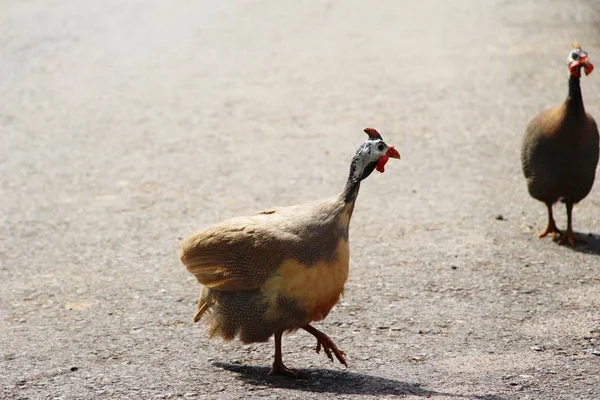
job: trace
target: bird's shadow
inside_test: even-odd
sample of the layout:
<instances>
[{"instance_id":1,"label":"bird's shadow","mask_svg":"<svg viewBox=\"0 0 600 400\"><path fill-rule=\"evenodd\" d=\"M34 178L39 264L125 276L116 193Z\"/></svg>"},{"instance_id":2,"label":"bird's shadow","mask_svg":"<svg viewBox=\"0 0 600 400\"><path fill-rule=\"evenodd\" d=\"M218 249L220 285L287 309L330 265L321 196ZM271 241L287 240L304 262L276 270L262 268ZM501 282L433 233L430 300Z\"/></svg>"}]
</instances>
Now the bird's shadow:
<instances>
[{"instance_id":1,"label":"bird's shadow","mask_svg":"<svg viewBox=\"0 0 600 400\"><path fill-rule=\"evenodd\" d=\"M266 388L281 388L318 393L332 393L348 395L388 395L405 396L409 395L429 398L435 396L449 396L455 398L463 398L485 400L505 400L497 395L462 395L439 392L422 388L419 384L415 384L364 374L344 371L321 369L308 369L302 370L301 379L293 379L286 377L268 376L269 369L265 367L238 365L216 362L214 366L236 373L246 383L254 386Z\"/></svg>"},{"instance_id":2,"label":"bird's shadow","mask_svg":"<svg viewBox=\"0 0 600 400\"><path fill-rule=\"evenodd\" d=\"M575 246L567 246L571 250L583 253L596 255L600 255L600 235L591 233L587 233L575 232L577 238L583 239L588 243L579 243Z\"/></svg>"}]
</instances>

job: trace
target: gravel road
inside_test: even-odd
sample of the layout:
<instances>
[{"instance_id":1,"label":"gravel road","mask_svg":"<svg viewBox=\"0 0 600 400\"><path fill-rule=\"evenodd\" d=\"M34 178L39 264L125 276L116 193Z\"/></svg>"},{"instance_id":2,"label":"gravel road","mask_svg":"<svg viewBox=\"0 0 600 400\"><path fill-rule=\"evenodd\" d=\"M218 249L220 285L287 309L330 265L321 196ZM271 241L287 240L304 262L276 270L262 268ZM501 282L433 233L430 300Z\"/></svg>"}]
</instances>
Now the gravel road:
<instances>
[{"instance_id":1,"label":"gravel road","mask_svg":"<svg viewBox=\"0 0 600 400\"><path fill-rule=\"evenodd\" d=\"M567 89L566 58L573 40L578 40L600 67L600 3L596 1L531 0L379 1L206 0L142 1L0 0L0 371L0 399L293 399L402 398L413 399L600 399L600 183L574 211L574 228L591 243L575 250L535 236L546 225L546 207L528 196L518 156L525 126L538 111L563 102ZM362 186L351 226L351 272L344 299L319 326L348 354L348 369L314 352L314 339L304 331L283 337L286 365L302 369L309 379L295 381L265 376L273 357L273 342L252 345L209 341L204 325L192 323L199 286L177 259L181 239L199 227L230 217L330 196L343 190L351 158L370 124L402 153L402 161L389 163L385 174L374 174ZM581 84L588 112L600 119L600 68ZM563 206L555 206L559 228L567 223Z\"/></svg>"}]
</instances>

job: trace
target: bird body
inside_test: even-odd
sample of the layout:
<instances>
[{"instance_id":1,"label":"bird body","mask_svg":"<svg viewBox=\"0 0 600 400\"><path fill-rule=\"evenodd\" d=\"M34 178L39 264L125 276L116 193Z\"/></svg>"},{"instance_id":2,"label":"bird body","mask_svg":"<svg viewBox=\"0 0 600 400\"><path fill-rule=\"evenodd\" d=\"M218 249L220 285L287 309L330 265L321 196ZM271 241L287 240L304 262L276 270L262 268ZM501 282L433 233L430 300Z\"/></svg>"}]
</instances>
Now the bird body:
<instances>
[{"instance_id":1,"label":"bird body","mask_svg":"<svg viewBox=\"0 0 600 400\"><path fill-rule=\"evenodd\" d=\"M567 98L563 104L538 114L527 126L521 151L521 162L530 195L536 199L545 203L548 210L548 224L546 230L540 234L540 238L550 234L558 238L559 242L573 244L584 241L576 238L572 229L572 208L589 194L594 182L599 153L599 137L597 125L592 116L585 111L580 87L581 67L588 74L592 72L594 66L589 62L587 54L575 43L568 60L570 73L569 80L569 90ZM552 205L560 200L565 203L567 209L568 225L564 233L560 232L556 226L552 213Z\"/></svg>"},{"instance_id":2,"label":"bird body","mask_svg":"<svg viewBox=\"0 0 600 400\"><path fill-rule=\"evenodd\" d=\"M598 130L595 122L589 113L573 114L566 103L540 114L530 122L527 128L527 138L524 142L522 154L523 169L527 180L529 193L535 198L541 201L554 203L560 199L564 201L569 200L576 204L588 195L593 185L598 157Z\"/></svg>"},{"instance_id":3,"label":"bird body","mask_svg":"<svg viewBox=\"0 0 600 400\"><path fill-rule=\"evenodd\" d=\"M204 287L195 321L199 320L212 304L218 304L217 312L211 315L211 335L218 335L227 341L238 335L244 343L266 341L277 329L294 330L310 322L322 320L337 302L341 294L348 276L349 257L348 231L353 205L346 205L341 195L333 198L300 205L272 209L246 217L236 217L206 228L190 236L182 245L182 259L188 269ZM234 304L245 300L249 303L255 302L252 313L245 313Z\"/></svg>"},{"instance_id":4,"label":"bird body","mask_svg":"<svg viewBox=\"0 0 600 400\"><path fill-rule=\"evenodd\" d=\"M361 182L375 170L382 172L389 158L401 158L397 151L383 142L380 134L374 128L366 128L369 139L362 143L352 160L349 176L344 189L339 195L319 201L267 210L250 216L231 218L198 231L182 242L181 261L203 286L194 322L206 316L211 337L218 336L226 340L237 338L246 343L267 341L271 336L275 336L275 359L271 373L296 377L299 372L286 368L282 361L281 342L282 333L303 329L317 338L317 353L322 348L332 361L334 356L345 365L344 354L329 337L309 324L325 318L343 293L349 270L349 225Z\"/></svg>"}]
</instances>

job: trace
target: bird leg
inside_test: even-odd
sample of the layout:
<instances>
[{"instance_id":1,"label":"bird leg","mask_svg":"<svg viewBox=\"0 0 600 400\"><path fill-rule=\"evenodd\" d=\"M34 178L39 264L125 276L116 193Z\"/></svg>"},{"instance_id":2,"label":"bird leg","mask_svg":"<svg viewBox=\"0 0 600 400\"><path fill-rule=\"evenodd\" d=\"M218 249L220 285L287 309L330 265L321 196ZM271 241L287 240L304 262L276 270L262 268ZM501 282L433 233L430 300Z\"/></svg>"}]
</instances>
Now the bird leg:
<instances>
[{"instance_id":1,"label":"bird leg","mask_svg":"<svg viewBox=\"0 0 600 400\"><path fill-rule=\"evenodd\" d=\"M552 207L552 203L546 203L548 211L548 223L545 231L540 234L538 238L543 238L549 234L554 238L556 239L561 233L558 229L555 223L553 216Z\"/></svg>"},{"instance_id":2,"label":"bird leg","mask_svg":"<svg viewBox=\"0 0 600 400\"><path fill-rule=\"evenodd\" d=\"M572 229L572 213L573 203L570 201L566 201L567 217L568 220L567 229L564 233L562 233L558 239L558 244L565 244L567 243L572 246L576 246L577 243L583 244L587 244L587 241L576 237Z\"/></svg>"},{"instance_id":3,"label":"bird leg","mask_svg":"<svg viewBox=\"0 0 600 400\"><path fill-rule=\"evenodd\" d=\"M317 339L317 343L316 352L320 354L321 347L332 362L333 362L332 352L336 357L339 362L347 367L347 364L345 358L345 353L339 349L332 340L327 335L308 324L302 328L311 334Z\"/></svg>"},{"instance_id":4,"label":"bird leg","mask_svg":"<svg viewBox=\"0 0 600 400\"><path fill-rule=\"evenodd\" d=\"M287 368L283 363L282 358L282 354L281 343L283 331L282 330L275 332L274 338L275 342L275 355L274 360L271 371L270 370L269 375L278 375L285 376L293 378L298 378L300 374L298 370L292 369Z\"/></svg>"}]
</instances>

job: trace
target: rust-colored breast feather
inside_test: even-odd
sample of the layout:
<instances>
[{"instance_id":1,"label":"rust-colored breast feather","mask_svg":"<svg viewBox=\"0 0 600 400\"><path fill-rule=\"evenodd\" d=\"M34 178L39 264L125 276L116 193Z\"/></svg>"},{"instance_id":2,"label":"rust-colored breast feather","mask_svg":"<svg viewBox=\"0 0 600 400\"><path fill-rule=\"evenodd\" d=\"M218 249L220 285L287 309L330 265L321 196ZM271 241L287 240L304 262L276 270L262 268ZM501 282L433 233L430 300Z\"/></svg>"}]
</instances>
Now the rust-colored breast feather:
<instances>
[{"instance_id":1,"label":"rust-colored breast feather","mask_svg":"<svg viewBox=\"0 0 600 400\"><path fill-rule=\"evenodd\" d=\"M349 257L349 248L347 239L340 237L331 259L318 261L313 264L305 264L293 258L285 259L280 265L275 273L268 279L263 288L263 292L269 306L267 318L278 318L277 297L282 296L294 300L297 305L307 316L310 321L318 321L324 319L332 308L337 302L344 289L344 285L348 277Z\"/></svg>"},{"instance_id":2,"label":"rust-colored breast feather","mask_svg":"<svg viewBox=\"0 0 600 400\"><path fill-rule=\"evenodd\" d=\"M348 238L348 227L352 210L351 206L346 206L340 197L298 206L277 208L250 216L230 219L197 232L183 242L181 259L188 269L205 288L200 298L196 320L209 311L211 315L211 333L229 339L238 335L246 342L266 340L277 329L298 329L304 324L324 318L339 299L348 276L349 253Z\"/></svg>"}]
</instances>

